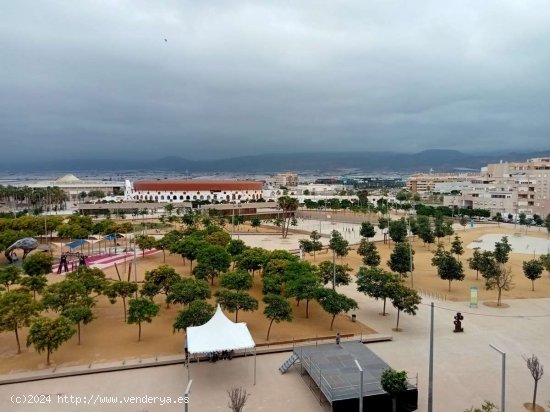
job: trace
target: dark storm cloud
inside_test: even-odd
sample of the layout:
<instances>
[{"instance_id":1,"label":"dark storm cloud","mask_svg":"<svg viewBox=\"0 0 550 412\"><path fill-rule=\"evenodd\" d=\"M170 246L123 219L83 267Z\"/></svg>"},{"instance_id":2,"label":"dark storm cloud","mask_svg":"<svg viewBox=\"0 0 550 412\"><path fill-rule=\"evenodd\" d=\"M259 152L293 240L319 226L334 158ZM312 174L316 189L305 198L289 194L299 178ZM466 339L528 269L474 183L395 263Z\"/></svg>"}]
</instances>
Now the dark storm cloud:
<instances>
[{"instance_id":1,"label":"dark storm cloud","mask_svg":"<svg viewBox=\"0 0 550 412\"><path fill-rule=\"evenodd\" d=\"M449 1L445 2L313 1L292 2L274 1L82 1L21 1L4 3L0 28L0 137L3 153L10 153L9 158L66 156L105 157L147 156L222 157L239 154L316 150L381 150L414 151L429 148L453 148L467 150L548 148L550 93L548 74L550 63L550 7L546 1Z\"/></svg>"}]
</instances>

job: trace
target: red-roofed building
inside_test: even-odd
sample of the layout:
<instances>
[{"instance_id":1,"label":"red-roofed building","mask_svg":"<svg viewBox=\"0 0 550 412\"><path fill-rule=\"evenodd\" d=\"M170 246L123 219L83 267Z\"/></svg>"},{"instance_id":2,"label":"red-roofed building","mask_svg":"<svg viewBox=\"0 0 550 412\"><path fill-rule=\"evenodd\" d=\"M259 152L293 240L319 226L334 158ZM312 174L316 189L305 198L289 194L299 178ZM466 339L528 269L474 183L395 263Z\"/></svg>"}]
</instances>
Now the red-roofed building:
<instances>
[{"instance_id":1,"label":"red-roofed building","mask_svg":"<svg viewBox=\"0 0 550 412\"><path fill-rule=\"evenodd\" d=\"M245 201L262 199L263 183L258 181L212 180L144 180L132 182L126 181L125 190L125 200L133 201L177 202L199 200L206 200L211 202L232 201L240 200Z\"/></svg>"}]
</instances>

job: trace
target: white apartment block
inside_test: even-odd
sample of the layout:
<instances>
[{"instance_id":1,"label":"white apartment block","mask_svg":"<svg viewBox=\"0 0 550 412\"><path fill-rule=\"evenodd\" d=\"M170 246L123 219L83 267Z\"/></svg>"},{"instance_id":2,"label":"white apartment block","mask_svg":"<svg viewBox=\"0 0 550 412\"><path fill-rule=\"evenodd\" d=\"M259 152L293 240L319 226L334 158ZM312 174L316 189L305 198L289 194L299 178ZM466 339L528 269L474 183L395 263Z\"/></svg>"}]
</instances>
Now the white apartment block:
<instances>
[{"instance_id":1,"label":"white apartment block","mask_svg":"<svg viewBox=\"0 0 550 412\"><path fill-rule=\"evenodd\" d=\"M543 217L550 214L550 157L530 159L525 162L519 162L491 164L481 169L481 179L471 181L471 187L462 191L461 195L450 195L444 197L444 204L475 208L489 209L494 216L498 211L503 215L524 213L530 217L537 214Z\"/></svg>"}]
</instances>

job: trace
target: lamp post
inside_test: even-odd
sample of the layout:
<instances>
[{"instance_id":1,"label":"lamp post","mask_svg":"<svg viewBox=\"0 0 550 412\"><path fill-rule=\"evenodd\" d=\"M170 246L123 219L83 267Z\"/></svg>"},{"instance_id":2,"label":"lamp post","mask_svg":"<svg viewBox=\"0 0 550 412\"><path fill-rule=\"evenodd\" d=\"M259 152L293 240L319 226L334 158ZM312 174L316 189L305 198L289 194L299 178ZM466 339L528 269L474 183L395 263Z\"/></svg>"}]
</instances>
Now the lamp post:
<instances>
[{"instance_id":1,"label":"lamp post","mask_svg":"<svg viewBox=\"0 0 550 412\"><path fill-rule=\"evenodd\" d=\"M502 360L501 381L501 412L505 412L505 381L506 359L506 353L492 344L488 345L493 349L501 354Z\"/></svg>"},{"instance_id":2,"label":"lamp post","mask_svg":"<svg viewBox=\"0 0 550 412\"><path fill-rule=\"evenodd\" d=\"M192 384L192 380L189 380L188 384L185 391L184 398L184 408L185 412L188 412L189 398L190 389Z\"/></svg>"},{"instance_id":3,"label":"lamp post","mask_svg":"<svg viewBox=\"0 0 550 412\"><path fill-rule=\"evenodd\" d=\"M363 370L358 361L356 360L355 359L355 363L360 373L360 377L359 400L359 412L363 412Z\"/></svg>"}]
</instances>

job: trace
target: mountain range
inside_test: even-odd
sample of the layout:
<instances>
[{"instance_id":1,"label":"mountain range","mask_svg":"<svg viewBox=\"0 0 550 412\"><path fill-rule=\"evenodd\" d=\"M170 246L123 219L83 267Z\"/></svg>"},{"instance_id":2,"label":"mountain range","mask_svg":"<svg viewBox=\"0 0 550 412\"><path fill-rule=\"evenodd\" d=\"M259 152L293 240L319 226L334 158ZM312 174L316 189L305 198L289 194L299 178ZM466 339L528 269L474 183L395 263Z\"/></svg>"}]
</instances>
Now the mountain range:
<instances>
[{"instance_id":1,"label":"mountain range","mask_svg":"<svg viewBox=\"0 0 550 412\"><path fill-rule=\"evenodd\" d=\"M460 151L435 149L412 153L380 152L311 152L280 154L264 154L209 160L191 160L176 156L166 157L154 160L132 159L67 159L51 161L9 163L7 159L0 165L0 169L11 172L64 170L68 171L101 170L157 170L199 172L233 172L260 173L284 171L312 171L327 172L344 169L356 169L363 172L394 172L399 173L426 172L432 169L437 172L474 169L478 170L489 163L496 163L500 161L524 161L529 158L550 156L550 150L527 152L500 152L477 154L465 153Z\"/></svg>"}]
</instances>

